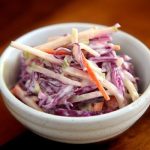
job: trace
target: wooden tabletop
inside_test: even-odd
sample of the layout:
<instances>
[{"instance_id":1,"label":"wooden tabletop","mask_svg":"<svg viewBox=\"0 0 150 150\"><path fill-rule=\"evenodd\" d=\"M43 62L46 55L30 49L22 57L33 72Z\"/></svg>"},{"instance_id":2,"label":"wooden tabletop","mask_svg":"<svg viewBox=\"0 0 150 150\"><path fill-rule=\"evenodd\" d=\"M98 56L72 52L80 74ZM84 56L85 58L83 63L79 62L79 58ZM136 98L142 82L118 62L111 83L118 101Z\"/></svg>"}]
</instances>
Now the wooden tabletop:
<instances>
[{"instance_id":1,"label":"wooden tabletop","mask_svg":"<svg viewBox=\"0 0 150 150\"><path fill-rule=\"evenodd\" d=\"M81 1L79 0L70 1L64 0L39 0L38 2L35 0L16 0L12 1L6 0L0 0L0 11L1 9L0 18L0 53L2 53L4 49L9 43L11 41L25 33L29 31L42 26L65 22L88 22L107 25L112 25L118 22L122 25L122 30L123 30L135 36L145 43L146 45L150 47L150 0L86 0ZM150 111L148 110L138 122L127 131L123 134L117 138L104 144L98 144L99 148L110 150L120 150L118 149L127 150L150 150ZM24 131L24 127L19 124L9 113L6 109L2 101L2 99L0 96L0 144L5 143Z\"/></svg>"}]
</instances>

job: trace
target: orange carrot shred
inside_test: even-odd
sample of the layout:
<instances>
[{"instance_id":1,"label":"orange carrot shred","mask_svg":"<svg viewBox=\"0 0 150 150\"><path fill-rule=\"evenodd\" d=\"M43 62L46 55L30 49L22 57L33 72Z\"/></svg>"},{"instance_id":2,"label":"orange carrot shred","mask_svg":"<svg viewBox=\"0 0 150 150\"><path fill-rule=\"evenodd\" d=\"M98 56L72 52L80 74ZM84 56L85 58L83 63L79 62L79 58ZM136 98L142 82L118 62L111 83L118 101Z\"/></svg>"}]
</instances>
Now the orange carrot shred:
<instances>
[{"instance_id":1,"label":"orange carrot shred","mask_svg":"<svg viewBox=\"0 0 150 150\"><path fill-rule=\"evenodd\" d=\"M95 103L93 107L93 111L101 111L103 107L103 104L105 103L101 102L97 102L99 103Z\"/></svg>"},{"instance_id":2,"label":"orange carrot shred","mask_svg":"<svg viewBox=\"0 0 150 150\"><path fill-rule=\"evenodd\" d=\"M87 71L89 75L93 81L97 86L99 90L102 94L104 96L105 100L110 100L110 97L109 96L100 82L97 78L94 72L88 63L87 60L83 54L82 57L83 55L82 59L83 57L83 63L84 65L87 69Z\"/></svg>"},{"instance_id":3,"label":"orange carrot shred","mask_svg":"<svg viewBox=\"0 0 150 150\"><path fill-rule=\"evenodd\" d=\"M114 45L114 50L119 51L120 49L120 45Z\"/></svg>"},{"instance_id":4,"label":"orange carrot shred","mask_svg":"<svg viewBox=\"0 0 150 150\"><path fill-rule=\"evenodd\" d=\"M48 49L46 50L42 50L45 52L50 54L59 55L70 55L72 53L67 51L62 50L58 51L52 49Z\"/></svg>"}]
</instances>

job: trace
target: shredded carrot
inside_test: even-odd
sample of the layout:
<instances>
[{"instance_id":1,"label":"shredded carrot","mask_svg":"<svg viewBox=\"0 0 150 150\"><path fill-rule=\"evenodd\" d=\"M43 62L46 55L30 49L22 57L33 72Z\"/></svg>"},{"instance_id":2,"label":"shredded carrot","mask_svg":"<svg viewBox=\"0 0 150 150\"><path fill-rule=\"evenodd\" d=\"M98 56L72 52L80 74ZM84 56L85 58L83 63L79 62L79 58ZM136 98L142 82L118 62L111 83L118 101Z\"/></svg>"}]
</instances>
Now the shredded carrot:
<instances>
[{"instance_id":1,"label":"shredded carrot","mask_svg":"<svg viewBox=\"0 0 150 150\"><path fill-rule=\"evenodd\" d=\"M114 50L119 51L120 49L120 45L114 45Z\"/></svg>"},{"instance_id":2,"label":"shredded carrot","mask_svg":"<svg viewBox=\"0 0 150 150\"><path fill-rule=\"evenodd\" d=\"M105 103L101 102L97 102L99 103L95 103L93 107L93 111L101 111L103 107L103 104Z\"/></svg>"},{"instance_id":3,"label":"shredded carrot","mask_svg":"<svg viewBox=\"0 0 150 150\"><path fill-rule=\"evenodd\" d=\"M17 90L16 87L15 85L15 87L11 89L12 94L16 95L17 91L15 90Z\"/></svg>"},{"instance_id":4,"label":"shredded carrot","mask_svg":"<svg viewBox=\"0 0 150 150\"><path fill-rule=\"evenodd\" d=\"M11 90L12 93L24 103L33 108L40 111L43 111L36 103L33 98L34 97L30 98L32 97L27 97L25 91L23 91L21 87L17 84L18 85L14 85L16 86Z\"/></svg>"},{"instance_id":5,"label":"shredded carrot","mask_svg":"<svg viewBox=\"0 0 150 150\"><path fill-rule=\"evenodd\" d=\"M41 50L49 54L60 55L71 55L71 52L66 51L62 50L57 51L52 49L48 49L44 50Z\"/></svg>"},{"instance_id":6,"label":"shredded carrot","mask_svg":"<svg viewBox=\"0 0 150 150\"><path fill-rule=\"evenodd\" d=\"M99 90L102 94L104 96L105 100L110 100L110 97L109 96L100 82L97 78L94 72L88 63L88 62L84 55L82 55L83 61L83 63L86 68L89 75L93 81L97 86Z\"/></svg>"}]
</instances>

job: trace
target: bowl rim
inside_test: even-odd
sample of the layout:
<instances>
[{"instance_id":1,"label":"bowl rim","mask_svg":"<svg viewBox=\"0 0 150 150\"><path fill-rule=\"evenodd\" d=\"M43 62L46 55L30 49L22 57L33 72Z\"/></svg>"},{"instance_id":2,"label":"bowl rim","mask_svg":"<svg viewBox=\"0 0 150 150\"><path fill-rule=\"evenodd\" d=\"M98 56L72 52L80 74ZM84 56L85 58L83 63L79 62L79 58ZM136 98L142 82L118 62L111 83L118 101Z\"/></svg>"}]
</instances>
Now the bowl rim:
<instances>
[{"instance_id":1,"label":"bowl rim","mask_svg":"<svg viewBox=\"0 0 150 150\"><path fill-rule=\"evenodd\" d=\"M101 121L108 120L114 118L125 115L128 111L129 112L133 111L142 105L141 110L147 105L149 105L150 101L149 99L150 95L150 83L146 89L137 100L126 106L120 109L113 112L108 113L100 115L84 117L73 117L59 116L38 111L28 106L19 100L11 93L6 84L3 77L4 64L7 54L10 50L9 45L4 51L1 56L0 63L0 82L1 84L0 88L2 92L2 93L7 99L10 103L12 103L20 109L21 109L29 114L34 116L36 117L48 119L58 121L65 122L88 123L86 122ZM57 28L67 26L71 26L76 25L86 27L91 26L108 27L100 24L86 23L74 22L70 22L72 23L62 23L50 25L38 28L24 34L15 40L18 40L24 39L31 35L36 33L37 32L41 32L50 28ZM129 39L134 40L137 44L141 46L146 50L145 53L150 56L150 52L148 47L139 40L133 36L123 31L119 30L119 32L123 34L129 38ZM143 105L142 107L143 101L144 99L146 102L145 105Z\"/></svg>"}]
</instances>

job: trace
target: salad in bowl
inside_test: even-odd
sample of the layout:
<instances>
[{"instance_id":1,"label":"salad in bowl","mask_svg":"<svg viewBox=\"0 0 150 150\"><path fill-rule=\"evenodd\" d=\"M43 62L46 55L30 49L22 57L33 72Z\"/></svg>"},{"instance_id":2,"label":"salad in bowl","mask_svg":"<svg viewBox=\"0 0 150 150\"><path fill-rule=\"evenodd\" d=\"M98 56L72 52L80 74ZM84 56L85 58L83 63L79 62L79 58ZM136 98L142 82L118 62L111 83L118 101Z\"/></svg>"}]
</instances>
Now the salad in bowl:
<instances>
[{"instance_id":1,"label":"salad in bowl","mask_svg":"<svg viewBox=\"0 0 150 150\"><path fill-rule=\"evenodd\" d=\"M139 98L137 81L140 79L136 76L132 62L132 58L124 53L121 52L122 48L119 43L115 44L111 35L116 34L120 25L116 23L114 26L101 29L94 27L79 32L77 28L72 28L71 33L67 33L62 35L52 36L48 38L46 43L39 45L29 46L16 41L11 42L10 46L22 51L20 58L20 71L17 83L11 90L14 95L24 103L37 110L56 115L63 116L78 117L100 115L121 109Z\"/></svg>"}]
</instances>

